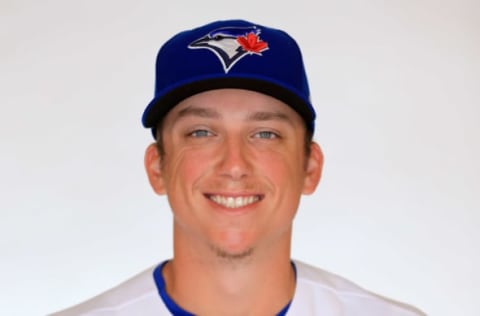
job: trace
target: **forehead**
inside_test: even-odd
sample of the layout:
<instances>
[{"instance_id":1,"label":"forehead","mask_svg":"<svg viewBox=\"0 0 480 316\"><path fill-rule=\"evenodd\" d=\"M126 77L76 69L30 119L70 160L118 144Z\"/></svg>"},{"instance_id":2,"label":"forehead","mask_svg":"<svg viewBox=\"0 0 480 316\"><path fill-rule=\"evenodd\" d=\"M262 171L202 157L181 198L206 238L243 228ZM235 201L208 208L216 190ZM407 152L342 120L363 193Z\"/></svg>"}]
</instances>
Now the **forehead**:
<instances>
[{"instance_id":1,"label":"forehead","mask_svg":"<svg viewBox=\"0 0 480 316\"><path fill-rule=\"evenodd\" d=\"M167 115L165 119L169 120L177 118L186 112L192 112L201 117L202 113L207 116L224 118L257 115L256 113L273 114L286 118L294 123L303 124L303 120L298 113L285 103L277 99L261 93L253 91L240 89L219 89L215 90L211 90L199 93L185 99L176 105Z\"/></svg>"}]
</instances>

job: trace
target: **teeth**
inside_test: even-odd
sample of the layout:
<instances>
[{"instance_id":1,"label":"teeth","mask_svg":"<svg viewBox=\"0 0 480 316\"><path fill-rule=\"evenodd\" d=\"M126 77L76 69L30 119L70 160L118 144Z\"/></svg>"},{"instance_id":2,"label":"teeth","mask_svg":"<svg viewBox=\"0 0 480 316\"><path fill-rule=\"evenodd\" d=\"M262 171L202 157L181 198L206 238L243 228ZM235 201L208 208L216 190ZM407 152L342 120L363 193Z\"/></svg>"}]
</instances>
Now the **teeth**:
<instances>
[{"instance_id":1,"label":"teeth","mask_svg":"<svg viewBox=\"0 0 480 316\"><path fill-rule=\"evenodd\" d=\"M224 206L228 208L237 208L246 206L255 202L259 200L259 196L255 196L235 197L229 197L218 195L213 195L209 196L209 198L216 203L220 205Z\"/></svg>"}]
</instances>

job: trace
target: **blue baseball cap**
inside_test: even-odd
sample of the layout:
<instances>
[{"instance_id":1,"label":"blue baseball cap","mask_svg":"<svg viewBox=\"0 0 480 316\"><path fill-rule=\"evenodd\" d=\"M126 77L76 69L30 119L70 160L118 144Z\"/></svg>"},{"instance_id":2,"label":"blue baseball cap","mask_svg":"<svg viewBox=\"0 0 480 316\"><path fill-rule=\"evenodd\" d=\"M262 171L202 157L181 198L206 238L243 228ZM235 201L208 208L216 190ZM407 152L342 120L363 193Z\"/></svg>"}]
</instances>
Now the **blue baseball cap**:
<instances>
[{"instance_id":1,"label":"blue baseball cap","mask_svg":"<svg viewBox=\"0 0 480 316\"><path fill-rule=\"evenodd\" d=\"M154 136L156 127L166 114L183 99L204 91L226 88L235 88L256 91L276 98L290 106L303 118L308 129L314 132L315 111L311 103L308 82L300 49L295 40L284 31L241 20L223 20L210 23L197 28L179 33L166 42L159 50L156 61L156 77L154 97L143 113L142 122L144 127L151 128Z\"/></svg>"}]
</instances>

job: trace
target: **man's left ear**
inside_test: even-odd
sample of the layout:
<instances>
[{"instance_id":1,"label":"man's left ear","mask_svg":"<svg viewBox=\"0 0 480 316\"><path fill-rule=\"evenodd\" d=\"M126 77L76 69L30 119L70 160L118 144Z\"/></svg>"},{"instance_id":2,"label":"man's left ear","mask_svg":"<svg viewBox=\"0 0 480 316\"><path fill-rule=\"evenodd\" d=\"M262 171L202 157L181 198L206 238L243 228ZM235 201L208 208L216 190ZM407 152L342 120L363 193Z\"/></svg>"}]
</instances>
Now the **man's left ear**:
<instances>
[{"instance_id":1,"label":"man's left ear","mask_svg":"<svg viewBox=\"0 0 480 316\"><path fill-rule=\"evenodd\" d=\"M310 155L307 159L306 172L304 181L304 185L302 193L305 194L310 194L314 192L316 188L320 181L321 176L323 167L324 156L320 147L316 142L312 142L310 146Z\"/></svg>"}]
</instances>

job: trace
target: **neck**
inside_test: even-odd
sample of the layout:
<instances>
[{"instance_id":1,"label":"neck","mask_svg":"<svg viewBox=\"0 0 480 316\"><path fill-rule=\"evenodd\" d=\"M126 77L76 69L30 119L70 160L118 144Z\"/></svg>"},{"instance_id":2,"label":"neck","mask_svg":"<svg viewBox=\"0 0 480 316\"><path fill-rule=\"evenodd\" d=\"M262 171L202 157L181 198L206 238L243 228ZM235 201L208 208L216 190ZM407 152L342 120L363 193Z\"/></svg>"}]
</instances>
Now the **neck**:
<instances>
[{"instance_id":1,"label":"neck","mask_svg":"<svg viewBox=\"0 0 480 316\"><path fill-rule=\"evenodd\" d=\"M295 288L295 278L290 259L290 231L272 245L268 246L259 246L238 257L223 256L210 248L207 250L198 245L194 245L190 248L175 243L174 258L165 267L163 273L165 279L167 292L180 306L196 314L205 315L273 315L279 312L292 299Z\"/></svg>"}]
</instances>

